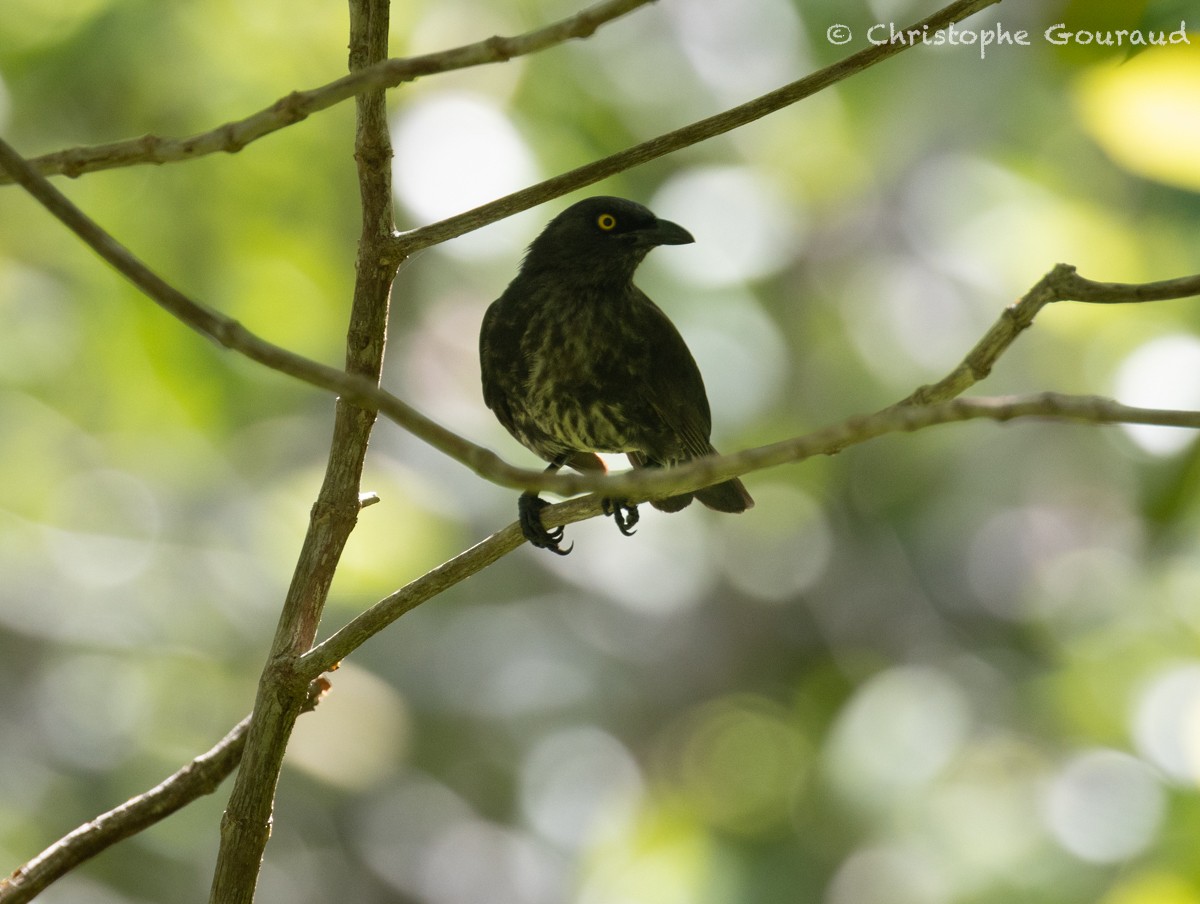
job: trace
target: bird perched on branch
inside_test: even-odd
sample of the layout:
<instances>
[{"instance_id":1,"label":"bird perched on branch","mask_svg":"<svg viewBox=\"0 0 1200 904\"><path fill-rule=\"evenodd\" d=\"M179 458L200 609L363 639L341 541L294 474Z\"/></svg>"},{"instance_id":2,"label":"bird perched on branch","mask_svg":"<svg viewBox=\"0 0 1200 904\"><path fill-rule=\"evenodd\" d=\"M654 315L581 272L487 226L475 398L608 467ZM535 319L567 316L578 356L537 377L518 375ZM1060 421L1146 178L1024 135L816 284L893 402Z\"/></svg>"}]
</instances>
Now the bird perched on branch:
<instances>
[{"instance_id":1,"label":"bird perched on branch","mask_svg":"<svg viewBox=\"0 0 1200 904\"><path fill-rule=\"evenodd\" d=\"M507 430L524 445L549 463L548 472L568 465L580 471L605 471L597 452L626 453L633 467L664 467L717 453L710 442L711 414L701 374L682 337L666 315L632 282L635 269L654 246L693 243L693 236L677 224L659 219L641 204L614 197L594 197L578 202L555 217L530 246L517 276L485 313L479 340L484 400ZM649 501L655 508L672 513L686 507L694 497L718 512L743 512L754 502L737 478L693 492ZM539 513L548 504L530 491L520 497L518 509L522 531L531 544L564 555L562 527L547 531ZM604 500L621 533L629 536L638 519L637 507L622 500Z\"/></svg>"}]
</instances>

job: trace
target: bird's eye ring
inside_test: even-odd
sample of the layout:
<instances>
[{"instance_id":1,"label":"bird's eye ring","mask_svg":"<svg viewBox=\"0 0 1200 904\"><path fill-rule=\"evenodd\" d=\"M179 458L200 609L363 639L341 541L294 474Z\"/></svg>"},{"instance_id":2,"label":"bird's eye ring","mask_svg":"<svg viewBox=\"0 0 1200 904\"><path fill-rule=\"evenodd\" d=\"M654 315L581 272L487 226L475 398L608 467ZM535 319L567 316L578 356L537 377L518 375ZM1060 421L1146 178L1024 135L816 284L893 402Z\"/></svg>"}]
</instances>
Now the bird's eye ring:
<instances>
[{"instance_id":1,"label":"bird's eye ring","mask_svg":"<svg viewBox=\"0 0 1200 904\"><path fill-rule=\"evenodd\" d=\"M612 214L604 213L598 216L596 223L598 227L603 231L608 232L612 231L617 225L617 220Z\"/></svg>"}]
</instances>

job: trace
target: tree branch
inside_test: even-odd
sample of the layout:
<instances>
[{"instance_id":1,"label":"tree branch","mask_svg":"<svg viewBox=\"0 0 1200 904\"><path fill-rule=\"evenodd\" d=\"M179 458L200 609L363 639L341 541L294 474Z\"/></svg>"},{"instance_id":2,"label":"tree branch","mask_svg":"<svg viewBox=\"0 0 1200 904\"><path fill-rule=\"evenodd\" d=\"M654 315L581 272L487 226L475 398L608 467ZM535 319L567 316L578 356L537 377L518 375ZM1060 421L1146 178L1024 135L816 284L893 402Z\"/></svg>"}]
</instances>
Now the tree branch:
<instances>
[{"instance_id":1,"label":"tree branch","mask_svg":"<svg viewBox=\"0 0 1200 904\"><path fill-rule=\"evenodd\" d=\"M1164 281L1141 284L1099 283L1079 276L1074 266L1060 263L1044 276L1014 305L1004 310L999 319L953 371L937 383L921 386L898 404L921 405L955 397L988 375L998 359L1024 330L1031 326L1035 317L1047 304L1065 301L1108 304L1137 303L1184 298L1200 294L1200 274Z\"/></svg>"},{"instance_id":2,"label":"tree branch","mask_svg":"<svg viewBox=\"0 0 1200 904\"><path fill-rule=\"evenodd\" d=\"M0 138L0 169L6 170L53 215L155 303L201 335L268 368L333 393L364 408L374 408L421 439L479 473L504 474L509 486L522 486L525 479L537 479L540 472L513 467L488 450L450 432L394 396L380 389L374 380L313 361L265 340L244 328L240 323L186 296L158 275L62 194L53 184L36 172L4 140ZM379 249L382 266L393 270L397 261L390 246Z\"/></svg>"},{"instance_id":3,"label":"tree branch","mask_svg":"<svg viewBox=\"0 0 1200 904\"><path fill-rule=\"evenodd\" d=\"M400 238L401 252L407 254L464 234L634 167L733 130L778 111L911 48L913 43L888 42L866 48L814 73L738 106L651 139L599 160L584 165L465 212L402 234ZM907 29L921 34L926 27L932 34L1002 0L957 0Z\"/></svg>"},{"instance_id":4,"label":"tree branch","mask_svg":"<svg viewBox=\"0 0 1200 904\"><path fill-rule=\"evenodd\" d=\"M82 863L112 846L166 818L200 797L212 793L237 766L242 757L251 716L247 715L214 747L194 759L158 785L72 831L0 881L0 904L27 904L50 885ZM303 712L313 711L330 688L329 681L319 676L309 684Z\"/></svg>"},{"instance_id":5,"label":"tree branch","mask_svg":"<svg viewBox=\"0 0 1200 904\"><path fill-rule=\"evenodd\" d=\"M44 176L62 174L74 178L86 173L141 164L161 164L188 160L218 152L235 153L254 141L362 93L389 88L432 74L500 62L530 54L572 39L588 37L603 25L654 0L605 0L548 26L513 37L495 36L482 41L439 52L405 58L388 59L356 71L319 88L292 92L268 107L242 119L187 138L173 139L150 136L101 145L68 149L30 159L31 165ZM0 186L16 181L0 172Z\"/></svg>"},{"instance_id":6,"label":"tree branch","mask_svg":"<svg viewBox=\"0 0 1200 904\"><path fill-rule=\"evenodd\" d=\"M94 250L158 304L203 335L267 367L332 392L362 408L375 410L492 483L516 489L551 492L565 496L594 491L629 498L669 495L697 475L711 475L716 479L743 473L726 467L734 455L702 460L670 470L644 470L620 475L548 474L511 465L491 451L444 428L371 381L313 361L265 341L235 322L185 296L156 274L83 213L0 139L0 164ZM1059 264L1002 314L961 363L942 380L919 388L896 405L921 406L956 397L988 374L995 363L1046 304L1065 301L1092 303L1142 303L1200 295L1200 275L1144 284L1099 283L1079 276L1072 265Z\"/></svg>"},{"instance_id":7,"label":"tree branch","mask_svg":"<svg viewBox=\"0 0 1200 904\"><path fill-rule=\"evenodd\" d=\"M731 455L701 460L665 473L673 477L670 493L686 492L751 471L837 453L850 446L861 444L888 434L914 431L938 425L982 419L1004 422L1017 419L1041 418L1092 424L1135 423L1200 429L1200 412L1137 408L1099 397L1046 393L1022 396L945 400L927 406L895 405L870 415L854 417L813 433ZM303 677L313 679L333 667L357 648L406 613L476 573L525 542L519 526L515 522L374 604L299 659L298 670ZM542 511L543 524L551 528L603 515L601 495L593 494L548 507ZM647 497L638 471L609 478L605 491L639 503Z\"/></svg>"},{"instance_id":8,"label":"tree branch","mask_svg":"<svg viewBox=\"0 0 1200 904\"><path fill-rule=\"evenodd\" d=\"M0 904L24 904L31 901L52 883L85 861L111 846L140 832L177 811L199 797L212 793L236 766L242 755L250 719L248 715L210 750L196 758L158 785L74 830L0 881Z\"/></svg>"},{"instance_id":9,"label":"tree branch","mask_svg":"<svg viewBox=\"0 0 1200 904\"><path fill-rule=\"evenodd\" d=\"M510 465L493 452L447 430L369 380L318 363L263 340L234 321L184 295L151 270L74 205L9 146L0 139L0 166L99 254L154 301L195 330L261 364L336 394L360 407L374 409L486 479L513 488L573 494L599 488L596 475L581 478L594 484L580 484L574 475L554 475ZM913 45L892 43L870 47L828 68L738 107L444 221L405 234L389 252L381 251L381 265L393 270L407 254L630 167L729 130L803 98ZM958 0L913 27L934 32L1000 0ZM640 479L655 480L659 475L644 474Z\"/></svg>"}]
</instances>

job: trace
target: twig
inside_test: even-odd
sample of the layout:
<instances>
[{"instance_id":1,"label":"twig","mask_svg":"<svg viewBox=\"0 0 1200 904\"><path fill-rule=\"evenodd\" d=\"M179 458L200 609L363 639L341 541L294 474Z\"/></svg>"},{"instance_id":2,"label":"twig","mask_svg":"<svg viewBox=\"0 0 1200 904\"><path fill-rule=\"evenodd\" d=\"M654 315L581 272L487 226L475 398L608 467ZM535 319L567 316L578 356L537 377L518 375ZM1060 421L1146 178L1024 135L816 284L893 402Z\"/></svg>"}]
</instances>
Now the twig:
<instances>
[{"instance_id":1,"label":"twig","mask_svg":"<svg viewBox=\"0 0 1200 904\"><path fill-rule=\"evenodd\" d=\"M514 488L556 492L567 495L601 488L597 476L589 475L583 485L572 475L555 475L511 465L492 452L451 432L368 380L323 365L263 340L235 321L185 296L146 266L80 210L0 138L0 166L107 261L158 304L197 331L263 365L335 393L361 407L377 410L421 439L492 482ZM482 225L618 171L729 130L803 98L913 45L892 43L870 47L812 75L738 107L476 209L403 235L381 265L391 269L411 252ZM913 27L938 30L1000 0L958 0ZM647 472L642 479L656 479Z\"/></svg>"},{"instance_id":2,"label":"twig","mask_svg":"<svg viewBox=\"0 0 1200 904\"><path fill-rule=\"evenodd\" d=\"M1018 419L1043 418L1090 424L1139 423L1200 429L1200 412L1137 408L1099 397L1044 393L1025 396L946 400L923 407L898 405L802 436L736 454L711 459L669 472L676 477L672 491L687 492L729 477L780 464L795 463L819 455L830 455L888 434L914 431L942 424L981 419L1003 422ZM361 645L403 615L457 583L477 573L524 542L519 526L514 523L374 604L299 659L299 675L310 679L333 667ZM600 497L595 494L548 507L542 511L542 521L549 527L570 524L603 514ZM637 502L646 497L636 490L641 481L618 476L610 478L612 492Z\"/></svg>"},{"instance_id":3,"label":"twig","mask_svg":"<svg viewBox=\"0 0 1200 904\"><path fill-rule=\"evenodd\" d=\"M793 104L914 46L912 42L889 42L866 48L814 73L738 106L672 131L449 218L403 233L400 237L401 252L407 254L464 234L649 161L733 130ZM934 33L1002 0L957 0L907 29L917 33Z\"/></svg>"},{"instance_id":4,"label":"twig","mask_svg":"<svg viewBox=\"0 0 1200 904\"><path fill-rule=\"evenodd\" d=\"M121 841L138 833L167 817L202 796L212 793L237 766L242 756L250 720L249 714L211 749L188 763L158 785L74 830L0 881L0 904L26 904L57 880L82 863ZM309 685L303 712L313 711L332 685L323 677L317 677Z\"/></svg>"},{"instance_id":5,"label":"twig","mask_svg":"<svg viewBox=\"0 0 1200 904\"><path fill-rule=\"evenodd\" d=\"M390 88L427 75L499 62L526 55L575 38L586 38L602 25L654 0L603 0L574 15L528 33L512 37L496 37L444 51L406 58L389 59L349 74L319 88L292 92L268 107L242 119L187 138L173 139L150 136L96 146L67 149L31 159L30 164L42 175L63 174L73 178L86 173L147 163L158 165L192 159L218 152L235 153L254 141L364 92ZM0 172L0 186L15 180Z\"/></svg>"},{"instance_id":6,"label":"twig","mask_svg":"<svg viewBox=\"0 0 1200 904\"><path fill-rule=\"evenodd\" d=\"M187 297L154 273L36 172L0 138L0 166L14 174L20 183L94 250L158 304L197 331L263 365L340 396L362 408L373 409L485 479L502 486L570 496L591 491L630 498L669 495L697 477L717 479L747 472L733 469L748 463L755 469L788 461L753 457L762 450L748 450L749 459L731 456L701 460L670 470L644 470L620 475L551 474L513 466L492 452L444 428L370 380L313 361L261 339L236 322ZM954 398L989 373L994 364L1046 304L1067 301L1111 304L1170 300L1200 294L1200 275L1144 284L1099 283L1079 276L1072 265L1059 264L1030 289L1020 301L1005 311L961 363L942 380L919 388L896 405L912 407Z\"/></svg>"},{"instance_id":7,"label":"twig","mask_svg":"<svg viewBox=\"0 0 1200 904\"><path fill-rule=\"evenodd\" d=\"M1065 301L1107 304L1148 302L1183 298L1200 294L1200 274L1176 279L1140 284L1101 283L1078 276L1075 266L1060 263L1044 276L1016 303L1003 311L999 319L953 371L937 383L921 386L898 404L921 405L955 397L988 375L996 362L1021 332L1031 326L1036 316L1047 304Z\"/></svg>"},{"instance_id":8,"label":"twig","mask_svg":"<svg viewBox=\"0 0 1200 904\"><path fill-rule=\"evenodd\" d=\"M36 172L4 140L0 138L0 169L6 170L48 210L98 254L163 309L200 334L264 366L340 396L362 407L376 409L426 442L480 473L503 474L508 486L521 487L528 478L538 483L540 472L511 467L488 449L470 442L437 424L393 395L379 389L375 381L316 362L267 341L247 330L240 323L186 296L152 270L62 194L53 184ZM383 266L393 268L396 261L389 257Z\"/></svg>"},{"instance_id":9,"label":"twig","mask_svg":"<svg viewBox=\"0 0 1200 904\"><path fill-rule=\"evenodd\" d=\"M158 785L75 829L0 881L0 904L24 904L32 900L52 883L82 863L109 847L140 832L177 811L199 797L212 793L236 766L242 754L249 722L248 715L210 750L194 759Z\"/></svg>"}]
</instances>

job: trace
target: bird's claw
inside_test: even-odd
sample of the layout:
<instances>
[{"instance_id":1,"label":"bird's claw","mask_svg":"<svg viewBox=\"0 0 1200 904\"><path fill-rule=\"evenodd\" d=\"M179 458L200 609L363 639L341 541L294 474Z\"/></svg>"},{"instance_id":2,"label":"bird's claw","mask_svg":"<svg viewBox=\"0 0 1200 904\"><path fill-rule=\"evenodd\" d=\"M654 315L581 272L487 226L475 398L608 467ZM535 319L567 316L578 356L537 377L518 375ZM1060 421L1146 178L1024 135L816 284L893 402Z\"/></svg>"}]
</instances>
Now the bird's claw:
<instances>
[{"instance_id":1,"label":"bird's claw","mask_svg":"<svg viewBox=\"0 0 1200 904\"><path fill-rule=\"evenodd\" d=\"M534 547L547 549L559 555L568 555L573 548L573 544L564 549L559 545L564 535L564 528L560 526L549 530L542 524L541 513L549 504L532 493L524 493L519 498L518 510L520 527L525 538Z\"/></svg>"},{"instance_id":2,"label":"bird's claw","mask_svg":"<svg viewBox=\"0 0 1200 904\"><path fill-rule=\"evenodd\" d=\"M639 513L636 505L629 505L623 500L604 498L602 502L602 508L605 516L612 516L622 535L631 537L635 532L634 527L639 521Z\"/></svg>"}]
</instances>

